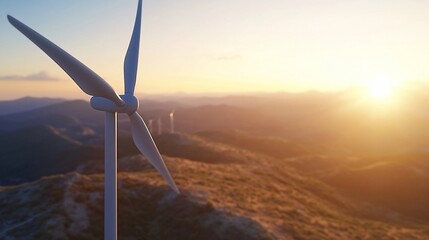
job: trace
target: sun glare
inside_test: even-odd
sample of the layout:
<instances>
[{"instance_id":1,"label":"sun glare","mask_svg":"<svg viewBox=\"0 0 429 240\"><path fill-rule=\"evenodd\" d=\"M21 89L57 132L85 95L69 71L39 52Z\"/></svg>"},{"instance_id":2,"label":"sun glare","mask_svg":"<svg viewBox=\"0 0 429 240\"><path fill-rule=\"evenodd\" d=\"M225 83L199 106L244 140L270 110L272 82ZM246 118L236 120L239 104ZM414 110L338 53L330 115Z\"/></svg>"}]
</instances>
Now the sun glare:
<instances>
[{"instance_id":1,"label":"sun glare","mask_svg":"<svg viewBox=\"0 0 429 240\"><path fill-rule=\"evenodd\" d=\"M384 101L390 98L392 94L392 93L395 83L392 79L380 78L375 78L368 82L368 92L372 99L376 100L377 101Z\"/></svg>"}]
</instances>

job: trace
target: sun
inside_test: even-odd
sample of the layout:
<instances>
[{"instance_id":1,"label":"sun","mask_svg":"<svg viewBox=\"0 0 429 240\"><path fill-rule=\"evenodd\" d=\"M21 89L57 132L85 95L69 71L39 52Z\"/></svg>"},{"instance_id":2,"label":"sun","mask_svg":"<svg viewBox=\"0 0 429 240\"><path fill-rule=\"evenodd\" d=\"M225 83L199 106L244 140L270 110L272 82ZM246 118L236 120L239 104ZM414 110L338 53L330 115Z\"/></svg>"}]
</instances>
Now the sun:
<instances>
[{"instance_id":1,"label":"sun","mask_svg":"<svg viewBox=\"0 0 429 240\"><path fill-rule=\"evenodd\" d=\"M380 77L378 77L369 81L367 87L369 96L374 100L377 101L384 101L390 98L392 94L395 85L395 81L393 79L389 79Z\"/></svg>"}]
</instances>

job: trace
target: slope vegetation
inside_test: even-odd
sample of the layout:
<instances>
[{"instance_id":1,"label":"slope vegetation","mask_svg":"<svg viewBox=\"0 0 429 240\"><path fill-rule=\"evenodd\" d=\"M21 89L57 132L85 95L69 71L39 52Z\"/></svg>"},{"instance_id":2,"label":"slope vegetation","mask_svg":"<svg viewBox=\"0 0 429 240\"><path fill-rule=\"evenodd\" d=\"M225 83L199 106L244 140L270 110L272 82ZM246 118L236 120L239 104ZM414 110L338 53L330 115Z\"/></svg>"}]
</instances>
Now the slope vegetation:
<instances>
[{"instance_id":1,"label":"slope vegetation","mask_svg":"<svg viewBox=\"0 0 429 240\"><path fill-rule=\"evenodd\" d=\"M410 239L427 239L429 235L428 226L402 217L392 217L392 213L344 197L334 189L314 179L305 176L290 168L282 161L247 152L249 156L238 163L218 164L180 158L165 157L166 163L182 192L179 196L175 195L141 155L129 156L121 158L122 167L139 162L141 168L132 172L121 172L119 178L119 237L123 239L319 239L391 239L395 240ZM32 183L11 187L3 187L0 191L0 236L7 236L11 239L27 236L44 239L102 239L103 199L103 176L97 173L89 174L71 174L44 178Z\"/></svg>"}]
</instances>

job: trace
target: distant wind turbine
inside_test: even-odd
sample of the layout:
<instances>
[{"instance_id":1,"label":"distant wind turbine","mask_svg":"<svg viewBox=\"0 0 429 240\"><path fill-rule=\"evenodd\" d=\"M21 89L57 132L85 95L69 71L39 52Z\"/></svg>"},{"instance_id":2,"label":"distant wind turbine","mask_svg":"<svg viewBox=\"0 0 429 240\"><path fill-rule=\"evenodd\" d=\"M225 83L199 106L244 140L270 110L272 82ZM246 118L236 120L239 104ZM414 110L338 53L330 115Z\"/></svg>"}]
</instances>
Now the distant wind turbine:
<instances>
[{"instance_id":1,"label":"distant wind turbine","mask_svg":"<svg viewBox=\"0 0 429 240\"><path fill-rule=\"evenodd\" d=\"M150 119L149 122L149 130L153 135L154 130L153 125L153 119Z\"/></svg>"},{"instance_id":2,"label":"distant wind turbine","mask_svg":"<svg viewBox=\"0 0 429 240\"><path fill-rule=\"evenodd\" d=\"M156 134L161 135L163 130L162 129L162 122L161 118L158 118L157 121L158 133Z\"/></svg>"},{"instance_id":3,"label":"distant wind turbine","mask_svg":"<svg viewBox=\"0 0 429 240\"><path fill-rule=\"evenodd\" d=\"M104 232L106 240L113 240L117 239L117 113L124 113L128 114L131 124L132 136L136 145L141 152L160 173L174 191L180 193L166 166L155 144L145 123L137 111L139 105L138 100L134 95L137 72L139 51L141 21L142 1L139 0L136 17L131 39L124 61L124 74L125 94L119 96L107 82L86 66L68 53L35 31L11 16L7 16L10 23L42 50L64 70L86 94L92 96L90 103L93 108L105 112L105 207Z\"/></svg>"},{"instance_id":4,"label":"distant wind turbine","mask_svg":"<svg viewBox=\"0 0 429 240\"><path fill-rule=\"evenodd\" d=\"M175 133L174 116L175 111L173 111L169 114L170 120L170 133L173 134Z\"/></svg>"}]
</instances>

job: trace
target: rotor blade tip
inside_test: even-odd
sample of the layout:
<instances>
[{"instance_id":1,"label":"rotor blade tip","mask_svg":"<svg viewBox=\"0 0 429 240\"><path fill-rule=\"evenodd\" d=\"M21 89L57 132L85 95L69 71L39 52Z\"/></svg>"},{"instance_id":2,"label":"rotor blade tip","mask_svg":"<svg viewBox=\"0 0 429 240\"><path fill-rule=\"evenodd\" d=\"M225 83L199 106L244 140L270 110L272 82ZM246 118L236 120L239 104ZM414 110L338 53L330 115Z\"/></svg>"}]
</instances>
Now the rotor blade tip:
<instances>
[{"instance_id":1,"label":"rotor blade tip","mask_svg":"<svg viewBox=\"0 0 429 240\"><path fill-rule=\"evenodd\" d=\"M7 18L10 23L12 23L12 21L17 20L15 18L10 15L7 15Z\"/></svg>"},{"instance_id":2,"label":"rotor blade tip","mask_svg":"<svg viewBox=\"0 0 429 240\"><path fill-rule=\"evenodd\" d=\"M181 193L177 187L174 187L173 190L176 194L181 194Z\"/></svg>"},{"instance_id":3,"label":"rotor blade tip","mask_svg":"<svg viewBox=\"0 0 429 240\"><path fill-rule=\"evenodd\" d=\"M21 22L12 16L11 15L7 15L8 20L10 24L17 28L17 25L21 24L19 23Z\"/></svg>"}]
</instances>

